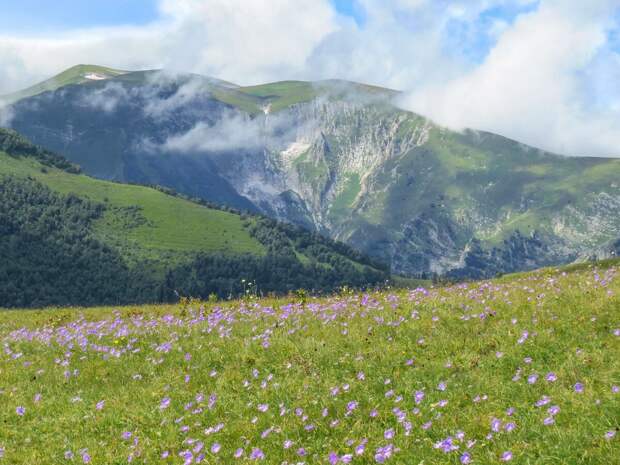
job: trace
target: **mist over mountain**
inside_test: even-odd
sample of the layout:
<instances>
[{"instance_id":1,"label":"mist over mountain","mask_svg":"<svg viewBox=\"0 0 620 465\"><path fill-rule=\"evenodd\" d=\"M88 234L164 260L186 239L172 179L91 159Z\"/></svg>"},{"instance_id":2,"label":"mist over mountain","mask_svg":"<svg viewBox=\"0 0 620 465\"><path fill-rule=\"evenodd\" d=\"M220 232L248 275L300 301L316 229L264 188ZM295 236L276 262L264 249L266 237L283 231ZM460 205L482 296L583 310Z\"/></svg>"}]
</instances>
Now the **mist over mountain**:
<instances>
[{"instance_id":1,"label":"mist over mountain","mask_svg":"<svg viewBox=\"0 0 620 465\"><path fill-rule=\"evenodd\" d=\"M247 87L197 75L152 71L130 72L81 65L43 84L6 98L5 122L37 143L65 155L91 175L115 181L162 185L213 202L260 213L320 232L390 264L396 273L421 276L437 273L457 277L480 277L594 257L605 257L617 252L620 229L620 159L564 157L542 151L494 134L472 130L454 132L397 106L399 92L345 81L290 81Z\"/></svg>"}]
</instances>

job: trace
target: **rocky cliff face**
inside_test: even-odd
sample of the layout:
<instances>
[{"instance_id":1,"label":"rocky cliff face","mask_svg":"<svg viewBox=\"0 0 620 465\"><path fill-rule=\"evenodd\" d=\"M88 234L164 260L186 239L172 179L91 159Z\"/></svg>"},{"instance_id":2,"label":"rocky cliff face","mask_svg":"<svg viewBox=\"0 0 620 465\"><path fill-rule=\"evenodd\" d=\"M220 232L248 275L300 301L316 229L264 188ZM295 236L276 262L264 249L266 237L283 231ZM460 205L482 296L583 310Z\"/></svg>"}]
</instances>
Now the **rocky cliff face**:
<instances>
[{"instance_id":1,"label":"rocky cliff face","mask_svg":"<svg viewBox=\"0 0 620 465\"><path fill-rule=\"evenodd\" d=\"M609 255L600 246L620 236L620 191L610 175L602 173L603 166L620 175L620 164L616 161L567 159L539 151L490 134L455 135L419 116L379 103L319 100L284 110L278 117L291 121L292 133L277 146L270 146L250 159L241 159L224 173L228 182L265 212L280 219L305 224L390 262L396 272L413 275L433 273L464 277L479 277L572 261L581 257ZM263 121L266 133L271 133L269 115ZM585 179L577 179L582 169Z\"/></svg>"},{"instance_id":2,"label":"rocky cliff face","mask_svg":"<svg viewBox=\"0 0 620 465\"><path fill-rule=\"evenodd\" d=\"M611 254L620 235L620 160L566 158L547 153L492 134L473 131L454 133L416 114L399 110L382 94L351 86L344 91L326 85L304 87L304 97L282 106L272 95L283 88L272 85L255 95L228 88L224 96L221 89L193 84L189 93L186 82L124 79L118 82L73 86L26 99L13 105L13 126L36 142L63 153L93 175L127 181L162 184L192 195L242 208L251 209L322 232L392 264L394 272L412 275L436 273L462 277L479 277ZM255 112L244 98L254 98ZM290 84L298 93L301 83Z\"/></svg>"}]
</instances>

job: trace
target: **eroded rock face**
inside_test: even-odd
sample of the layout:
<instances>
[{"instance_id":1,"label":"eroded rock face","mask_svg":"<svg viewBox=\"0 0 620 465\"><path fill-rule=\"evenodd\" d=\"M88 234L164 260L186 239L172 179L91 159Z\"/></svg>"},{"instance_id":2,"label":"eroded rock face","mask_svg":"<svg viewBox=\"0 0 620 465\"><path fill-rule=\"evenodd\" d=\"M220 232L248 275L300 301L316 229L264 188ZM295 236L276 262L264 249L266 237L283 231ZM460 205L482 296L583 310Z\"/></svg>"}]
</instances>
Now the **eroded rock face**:
<instances>
[{"instance_id":1,"label":"eroded rock face","mask_svg":"<svg viewBox=\"0 0 620 465\"><path fill-rule=\"evenodd\" d=\"M398 109L387 101L324 95L274 111L267 104L261 112L251 114L203 90L188 94L181 85L168 82L164 85L71 87L24 100L13 106L13 127L36 142L66 155L93 175L122 181L161 184L181 192L302 225L340 240L391 264L394 272L410 275L446 274L458 277L479 277L561 263L592 256L611 256L620 238L620 160L566 158L546 153L493 134L471 131L456 133L440 127L418 115Z\"/></svg>"},{"instance_id":2,"label":"eroded rock face","mask_svg":"<svg viewBox=\"0 0 620 465\"><path fill-rule=\"evenodd\" d=\"M395 272L411 275L426 273L447 274L459 277L481 277L571 261L584 256L607 256L600 247L620 235L620 192L606 176L593 178L590 192L576 193L570 184L584 167L579 160L557 157L499 137L482 133L455 135L418 116L379 105L363 105L347 102L316 101L286 110L283 114L298 131L279 147L267 147L261 155L262 167L246 160L227 173L227 181L271 216L308 225L390 262ZM611 160L609 168L620 174L620 164ZM475 141L484 147L493 144L493 149L480 150ZM543 166L552 173L536 174ZM586 160L584 165L600 166ZM521 218L524 223L511 226Z\"/></svg>"}]
</instances>

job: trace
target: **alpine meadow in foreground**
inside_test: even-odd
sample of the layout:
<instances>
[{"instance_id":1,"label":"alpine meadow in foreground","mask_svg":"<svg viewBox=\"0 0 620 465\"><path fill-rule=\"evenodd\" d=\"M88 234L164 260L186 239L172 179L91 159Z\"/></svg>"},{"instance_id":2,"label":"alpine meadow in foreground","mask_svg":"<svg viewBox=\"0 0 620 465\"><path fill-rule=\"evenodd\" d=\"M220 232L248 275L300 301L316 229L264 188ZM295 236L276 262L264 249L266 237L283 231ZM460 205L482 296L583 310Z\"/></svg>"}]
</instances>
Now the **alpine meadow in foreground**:
<instances>
[{"instance_id":1,"label":"alpine meadow in foreground","mask_svg":"<svg viewBox=\"0 0 620 465\"><path fill-rule=\"evenodd\" d=\"M546 270L489 281L447 287L363 294L345 292L330 298L250 299L220 303L45 311L8 311L0 314L0 464L195 464L263 463L272 464L501 464L619 464L620 452L620 268L614 263L603 266L591 265L571 270Z\"/></svg>"}]
</instances>

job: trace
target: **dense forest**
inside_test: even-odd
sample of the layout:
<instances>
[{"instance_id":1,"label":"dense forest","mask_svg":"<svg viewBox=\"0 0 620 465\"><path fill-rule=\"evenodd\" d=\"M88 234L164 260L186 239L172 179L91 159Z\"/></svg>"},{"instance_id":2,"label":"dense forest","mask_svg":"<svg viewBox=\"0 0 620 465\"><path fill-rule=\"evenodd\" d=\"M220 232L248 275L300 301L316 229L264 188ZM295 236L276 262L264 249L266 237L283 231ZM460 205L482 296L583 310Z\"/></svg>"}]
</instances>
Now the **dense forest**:
<instances>
[{"instance_id":1,"label":"dense forest","mask_svg":"<svg viewBox=\"0 0 620 465\"><path fill-rule=\"evenodd\" d=\"M265 255L198 255L186 263L172 265L164 273L154 273L145 263L128 267L118 251L101 242L94 233L94 222L104 214L106 206L71 195L64 196L56 193L33 179L0 176L0 307L39 307L55 305L85 305L175 301L181 296L206 297L214 294L221 298L236 297L248 291L259 293L284 293L301 288L317 292L331 291L342 286L360 287L377 285L389 278L389 271L345 246L294 226L284 225L261 217L245 216L245 223L251 234L264 245L267 251ZM42 151L35 156L56 167L71 170L76 168Z\"/></svg>"},{"instance_id":2,"label":"dense forest","mask_svg":"<svg viewBox=\"0 0 620 465\"><path fill-rule=\"evenodd\" d=\"M72 196L61 197L35 181L5 177L0 179L0 305L8 307L21 306L41 306L55 304L81 304L114 303L125 300L129 271L116 253L94 239L89 232L91 223L102 214L103 207Z\"/></svg>"},{"instance_id":3,"label":"dense forest","mask_svg":"<svg viewBox=\"0 0 620 465\"><path fill-rule=\"evenodd\" d=\"M309 232L297 226L280 223L266 218L253 216L246 221L251 234L267 248L266 256L247 256L200 255L191 263L167 272L164 300L171 300L176 293L204 298L212 294L220 296L236 296L247 292L264 293L268 292L285 293L299 289L309 290L314 293L334 291L344 286L360 288L384 283L390 276L386 266L375 263L345 245ZM306 259L299 257L300 252Z\"/></svg>"}]
</instances>

